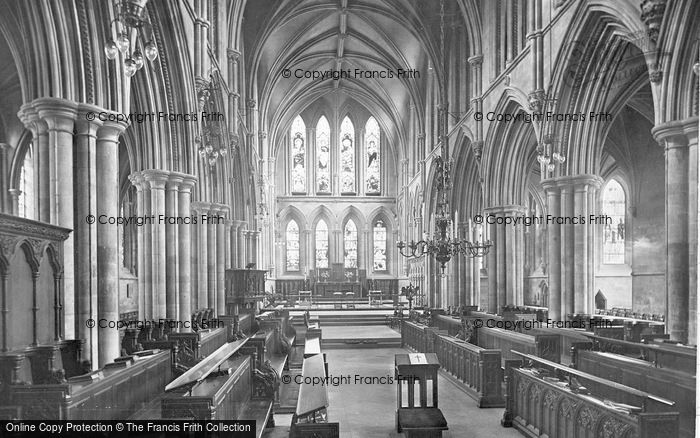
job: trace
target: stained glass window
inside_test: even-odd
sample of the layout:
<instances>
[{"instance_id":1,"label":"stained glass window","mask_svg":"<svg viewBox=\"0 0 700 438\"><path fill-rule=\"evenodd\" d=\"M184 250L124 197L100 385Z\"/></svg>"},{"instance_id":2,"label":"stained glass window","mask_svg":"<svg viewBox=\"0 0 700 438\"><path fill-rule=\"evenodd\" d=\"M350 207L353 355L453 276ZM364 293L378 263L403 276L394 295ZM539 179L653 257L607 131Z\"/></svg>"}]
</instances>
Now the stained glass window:
<instances>
[{"instance_id":1,"label":"stained glass window","mask_svg":"<svg viewBox=\"0 0 700 438\"><path fill-rule=\"evenodd\" d=\"M322 220L317 223L315 234L315 241L316 255L315 253L316 268L329 268L329 249L328 228L325 221Z\"/></svg>"},{"instance_id":2,"label":"stained glass window","mask_svg":"<svg viewBox=\"0 0 700 438\"><path fill-rule=\"evenodd\" d=\"M380 168L381 164L380 135L379 125L374 117L370 117L367 122L365 128L365 135L366 165L366 194L380 194Z\"/></svg>"},{"instance_id":3,"label":"stained glass window","mask_svg":"<svg viewBox=\"0 0 700 438\"><path fill-rule=\"evenodd\" d=\"M603 190L602 213L611 219L603 227L603 264L625 264L625 227L626 197L623 189L617 180L611 179L606 185Z\"/></svg>"},{"instance_id":4,"label":"stained glass window","mask_svg":"<svg viewBox=\"0 0 700 438\"><path fill-rule=\"evenodd\" d=\"M30 219L34 219L34 174L32 154L31 148L26 153L20 172L19 188L20 192L18 199L18 212L19 216Z\"/></svg>"},{"instance_id":5,"label":"stained glass window","mask_svg":"<svg viewBox=\"0 0 700 438\"><path fill-rule=\"evenodd\" d=\"M293 121L290 132L291 150L291 163L292 193L306 193L306 171L305 166L306 134L306 130L304 122L301 116L297 116Z\"/></svg>"},{"instance_id":6,"label":"stained glass window","mask_svg":"<svg viewBox=\"0 0 700 438\"><path fill-rule=\"evenodd\" d=\"M351 219L347 221L344 231L344 268L358 268L358 241L357 228L355 224Z\"/></svg>"},{"instance_id":7,"label":"stained glass window","mask_svg":"<svg viewBox=\"0 0 700 438\"><path fill-rule=\"evenodd\" d=\"M286 267L287 271L299 271L300 255L300 249L299 228L297 222L293 220L288 223L286 231Z\"/></svg>"},{"instance_id":8,"label":"stained glass window","mask_svg":"<svg viewBox=\"0 0 700 438\"><path fill-rule=\"evenodd\" d=\"M355 155L354 126L347 115L341 123L340 136L340 157L341 161L340 168L340 181L342 193L355 193Z\"/></svg>"},{"instance_id":9,"label":"stained glass window","mask_svg":"<svg viewBox=\"0 0 700 438\"><path fill-rule=\"evenodd\" d=\"M387 257L386 253L387 245L387 229L383 222L379 219L374 226L373 231L373 271L387 271Z\"/></svg>"},{"instance_id":10,"label":"stained glass window","mask_svg":"<svg viewBox=\"0 0 700 438\"><path fill-rule=\"evenodd\" d=\"M331 190L330 167L330 126L325 116L322 116L317 123L316 132L317 165L316 176L317 192L324 193L329 193Z\"/></svg>"}]
</instances>

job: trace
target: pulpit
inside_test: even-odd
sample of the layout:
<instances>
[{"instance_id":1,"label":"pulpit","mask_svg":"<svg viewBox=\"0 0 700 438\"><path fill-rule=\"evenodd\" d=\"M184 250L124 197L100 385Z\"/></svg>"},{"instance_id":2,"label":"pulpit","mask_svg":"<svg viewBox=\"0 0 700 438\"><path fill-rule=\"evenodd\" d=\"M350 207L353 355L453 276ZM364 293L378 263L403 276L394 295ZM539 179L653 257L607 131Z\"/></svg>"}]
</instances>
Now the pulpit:
<instances>
[{"instance_id":1,"label":"pulpit","mask_svg":"<svg viewBox=\"0 0 700 438\"><path fill-rule=\"evenodd\" d=\"M440 366L436 353L395 354L395 375L397 383L397 401L396 424L398 433L403 432L409 438L437 438L442 437L442 431L448 429L446 420L438 406L438 373Z\"/></svg>"},{"instance_id":2,"label":"pulpit","mask_svg":"<svg viewBox=\"0 0 700 438\"><path fill-rule=\"evenodd\" d=\"M265 296L265 283L267 271L263 270L245 269L230 269L225 272L226 315L232 315L237 314L235 306L254 307L254 303L263 300Z\"/></svg>"}]
</instances>

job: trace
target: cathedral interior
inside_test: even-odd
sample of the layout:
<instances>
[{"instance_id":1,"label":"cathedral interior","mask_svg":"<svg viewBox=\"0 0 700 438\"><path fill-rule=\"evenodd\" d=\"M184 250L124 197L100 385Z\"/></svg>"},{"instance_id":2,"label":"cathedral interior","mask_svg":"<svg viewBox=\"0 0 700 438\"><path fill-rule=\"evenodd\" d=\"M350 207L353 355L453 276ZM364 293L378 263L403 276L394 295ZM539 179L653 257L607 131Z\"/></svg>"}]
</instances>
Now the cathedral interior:
<instances>
[{"instance_id":1,"label":"cathedral interior","mask_svg":"<svg viewBox=\"0 0 700 438\"><path fill-rule=\"evenodd\" d=\"M0 418L9 433L19 420L255 420L250 437L693 437L696 431L698 192L698 103L700 95L700 2L691 0L82 0L0 0L0 211Z\"/></svg>"}]
</instances>

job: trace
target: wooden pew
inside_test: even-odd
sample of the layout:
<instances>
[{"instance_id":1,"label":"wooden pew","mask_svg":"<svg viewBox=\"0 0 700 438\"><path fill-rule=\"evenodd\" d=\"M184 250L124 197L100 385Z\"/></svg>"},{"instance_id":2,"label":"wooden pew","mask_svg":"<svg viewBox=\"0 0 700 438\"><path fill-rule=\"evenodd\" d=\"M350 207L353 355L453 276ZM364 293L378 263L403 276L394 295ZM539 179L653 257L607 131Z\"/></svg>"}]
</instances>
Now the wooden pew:
<instances>
[{"instance_id":1,"label":"wooden pew","mask_svg":"<svg viewBox=\"0 0 700 438\"><path fill-rule=\"evenodd\" d=\"M638 358L652 363L658 368L667 368L683 372L691 375L695 375L696 369L696 358L697 354L696 349L689 347L678 347L670 345L656 343L648 344L638 343L599 337L594 335L586 334L592 341L594 350L599 351L610 352L616 354Z\"/></svg>"},{"instance_id":2,"label":"wooden pew","mask_svg":"<svg viewBox=\"0 0 700 438\"><path fill-rule=\"evenodd\" d=\"M438 359L442 367L465 385L467 392L478 404L479 408L498 407L504 407L504 402L501 385L502 381L501 354L500 350L488 350L460 340L442 335L434 334L434 348Z\"/></svg>"},{"instance_id":3,"label":"wooden pew","mask_svg":"<svg viewBox=\"0 0 700 438\"><path fill-rule=\"evenodd\" d=\"M445 331L451 336L455 335L461 330L462 319L459 317L437 314L431 317L431 326L437 327L441 330Z\"/></svg>"},{"instance_id":4,"label":"wooden pew","mask_svg":"<svg viewBox=\"0 0 700 438\"><path fill-rule=\"evenodd\" d=\"M542 334L530 335L497 328L480 327L477 331L477 345L483 348L490 349L496 349L501 351L502 360L518 359L517 355L513 354L511 350L514 350L536 355L536 356L559 363L561 359L561 348L559 335L553 334Z\"/></svg>"},{"instance_id":5,"label":"wooden pew","mask_svg":"<svg viewBox=\"0 0 700 438\"><path fill-rule=\"evenodd\" d=\"M535 363L538 368L523 367L520 360L508 361L506 372L506 383L507 387L506 406L502 422L503 427L515 427L528 437L571 437L575 436L596 437L633 437L646 438L666 436L671 437L678 436L678 412L665 412L674 403L650 394L530 355L519 354L526 362ZM590 389L590 394L580 393L579 383ZM639 407L629 412L621 404ZM571 381L572 386L558 378L557 374Z\"/></svg>"},{"instance_id":6,"label":"wooden pew","mask_svg":"<svg viewBox=\"0 0 700 438\"><path fill-rule=\"evenodd\" d=\"M10 385L9 389L13 404L21 407L22 419L33 420L109 420L124 419L134 412L156 394L160 393L171 378L171 370L172 360L170 351L144 351L136 354L132 357L108 365L102 369L89 374L74 377L63 383L23 385Z\"/></svg>"},{"instance_id":7,"label":"wooden pew","mask_svg":"<svg viewBox=\"0 0 700 438\"><path fill-rule=\"evenodd\" d=\"M328 423L327 409L329 405L327 391L327 385L312 384L313 380L323 379L327 376L322 355L318 354L304 359L302 370L303 380L299 390L299 395L296 409L293 415L290 431L289 438L339 438L339 423Z\"/></svg>"},{"instance_id":8,"label":"wooden pew","mask_svg":"<svg viewBox=\"0 0 700 438\"><path fill-rule=\"evenodd\" d=\"M265 427L274 426L273 405L275 388L265 384L265 379L261 379L253 363L253 356L243 353L243 348L248 340L248 338L225 344L216 351L169 384L164 388L169 394L161 398L161 418L181 418L198 420L237 419L255 420L257 425L265 425L257 430L256 437L262 436Z\"/></svg>"},{"instance_id":9,"label":"wooden pew","mask_svg":"<svg viewBox=\"0 0 700 438\"><path fill-rule=\"evenodd\" d=\"M674 410L679 410L679 418L680 436L686 438L695 437L695 408L696 376L664 368L656 368L653 363L637 359L604 352L590 351L583 349L578 349L575 366L578 370L640 390L651 393L675 402Z\"/></svg>"},{"instance_id":10,"label":"wooden pew","mask_svg":"<svg viewBox=\"0 0 700 438\"><path fill-rule=\"evenodd\" d=\"M402 347L409 347L418 352L426 353L429 352L434 352L433 341L433 336L432 334L441 331L436 327L431 327L406 320L402 320L401 333Z\"/></svg>"}]
</instances>

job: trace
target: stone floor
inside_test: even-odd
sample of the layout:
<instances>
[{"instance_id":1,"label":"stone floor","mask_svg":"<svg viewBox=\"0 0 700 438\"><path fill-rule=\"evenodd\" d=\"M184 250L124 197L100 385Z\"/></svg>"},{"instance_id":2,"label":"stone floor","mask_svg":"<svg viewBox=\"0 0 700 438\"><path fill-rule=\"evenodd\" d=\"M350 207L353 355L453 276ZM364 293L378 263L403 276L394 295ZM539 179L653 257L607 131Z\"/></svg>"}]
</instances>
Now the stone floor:
<instances>
[{"instance_id":1,"label":"stone floor","mask_svg":"<svg viewBox=\"0 0 700 438\"><path fill-rule=\"evenodd\" d=\"M359 438L402 437L404 434L396 434L395 427L396 386L392 384L371 384L354 383L355 375L365 378L393 376L394 355L408 350L396 349L342 349L326 351L331 376L350 375L352 382L346 385L330 386L328 390L330 406L328 410L329 420L340 423L340 438ZM474 401L453 383L444 377L439 382L439 405L447 420L450 429L443 434L444 438L458 438L522 437L515 429L502 428L499 423L504 409L479 409ZM267 431L264 437L269 438L288 437L291 415L275 415L276 427Z\"/></svg>"}]
</instances>

